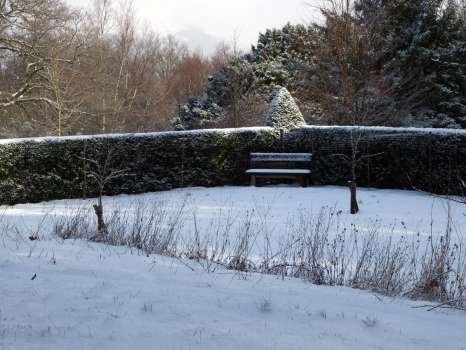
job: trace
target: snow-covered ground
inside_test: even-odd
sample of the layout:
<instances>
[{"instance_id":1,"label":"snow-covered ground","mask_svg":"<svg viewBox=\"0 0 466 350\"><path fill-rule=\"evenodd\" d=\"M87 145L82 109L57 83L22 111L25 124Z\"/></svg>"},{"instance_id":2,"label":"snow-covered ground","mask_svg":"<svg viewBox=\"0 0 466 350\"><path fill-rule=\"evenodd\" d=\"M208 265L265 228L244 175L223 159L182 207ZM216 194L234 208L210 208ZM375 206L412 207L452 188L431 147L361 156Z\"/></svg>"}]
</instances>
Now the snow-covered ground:
<instances>
[{"instance_id":1,"label":"snow-covered ground","mask_svg":"<svg viewBox=\"0 0 466 350\"><path fill-rule=\"evenodd\" d=\"M357 215L349 215L349 192L347 188L331 186L303 188L295 187L241 187L195 188L180 189L171 191L136 195L124 195L105 198L104 203L107 214L117 210L121 212L130 212L141 206L163 206L168 212L174 212L184 205L184 221L182 230L187 234L192 233L194 216L200 231L206 231L211 226L213 218L222 219L229 217L238 220L248 213L254 216L262 224L267 226L267 232L276 236L287 233L291 222L304 215L317 215L324 207L338 214L340 226L356 225L361 231L367 230L376 225L388 233L434 235L444 235L449 216L451 216L454 235L461 235L466 227L466 205L453 202L426 193L396 190L358 189L358 199L361 212ZM18 205L11 207L0 207L0 215L2 219L20 226L22 231L42 231L43 236L47 234L47 223L59 216L70 215L83 208L92 212L93 199L83 200L77 199Z\"/></svg>"},{"instance_id":2,"label":"snow-covered ground","mask_svg":"<svg viewBox=\"0 0 466 350\"><path fill-rule=\"evenodd\" d=\"M80 242L46 241L16 245L8 242L0 247L0 348L4 350L53 349L79 350L84 349L330 349L405 349L409 350L430 349L460 350L465 348L466 336L466 313L458 311L429 311L413 308L425 303L386 298L367 292L345 288L316 286L299 280L283 280L269 276L245 275L224 271L208 274L192 263L193 271L181 262L169 258L132 255L125 248L112 248Z\"/></svg>"},{"instance_id":3,"label":"snow-covered ground","mask_svg":"<svg viewBox=\"0 0 466 350\"><path fill-rule=\"evenodd\" d=\"M0 349L176 349L440 349L455 350L466 349L466 312L440 309L428 312L425 308L415 308L427 303L385 297L369 292L345 288L316 286L298 279L282 279L272 276L237 273L220 268L213 273L208 273L196 262L152 255L147 256L135 250L70 240L62 241L51 236L48 220L56 215L66 215L78 207L89 206L94 201L68 200L3 208L2 221L16 226L15 230L0 233ZM306 189L287 187L253 188L195 188L135 196L120 196L106 199L107 206L121 210L134 208L134 202L165 203L174 210L182 203L186 203L186 218L183 222L184 235L192 230L194 212L197 224L206 228L211 225L213 215L221 218L228 212L228 216L239 217L246 212L254 211L277 237L285 233L290 222L300 212L319 212L324 205L341 212L342 225L356 225L361 228L368 227L376 221L383 227L396 227L395 233L441 234L445 228L448 210L453 218L453 229L459 237L466 226L466 208L422 193L367 189L360 190L359 195L362 212L354 217L347 214L348 189L336 187L315 187ZM25 235L38 232L41 240L29 241Z\"/></svg>"}]
</instances>

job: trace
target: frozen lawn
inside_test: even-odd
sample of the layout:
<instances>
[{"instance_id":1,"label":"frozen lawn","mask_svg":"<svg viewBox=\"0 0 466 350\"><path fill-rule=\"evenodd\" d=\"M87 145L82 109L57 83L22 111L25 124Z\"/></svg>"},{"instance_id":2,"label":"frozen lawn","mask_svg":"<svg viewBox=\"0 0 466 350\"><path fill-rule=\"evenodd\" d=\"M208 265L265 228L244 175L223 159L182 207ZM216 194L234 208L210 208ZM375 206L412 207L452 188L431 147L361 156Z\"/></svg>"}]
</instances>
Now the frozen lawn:
<instances>
[{"instance_id":1,"label":"frozen lawn","mask_svg":"<svg viewBox=\"0 0 466 350\"><path fill-rule=\"evenodd\" d=\"M105 198L105 211L109 213L116 209L121 212L133 210L138 204L167 206L167 210L174 211L185 203L185 217L183 231L190 235L193 227L193 213L202 229L210 227L213 218L223 218L229 215L237 219L251 212L263 224L267 225L268 231L273 235L285 234L290 227L289 222L295 220L298 216L308 214L317 215L324 206L339 214L339 221L345 226L356 225L363 231L372 227L376 224L388 233L434 235L439 235L445 232L449 211L451 215L454 235L461 235L466 223L466 206L423 193L397 190L359 189L358 196L361 212L354 216L349 214L349 192L347 188L329 186L304 188L292 187L264 187L260 188L244 187L192 188L163 192L138 195L127 195ZM19 205L12 207L3 207L3 219L21 226L23 230L36 231L39 227L42 232L50 217L70 214L77 208L87 208L92 212L93 200L66 200L34 204ZM49 216L44 220L44 213Z\"/></svg>"},{"instance_id":2,"label":"frozen lawn","mask_svg":"<svg viewBox=\"0 0 466 350\"><path fill-rule=\"evenodd\" d=\"M19 225L21 236L12 231L0 233L0 349L10 350L49 349L266 349L433 349L460 350L466 348L466 312L439 309L430 312L416 307L427 303L384 297L368 292L345 288L316 286L297 279L281 279L271 276L236 273L222 269L209 274L193 261L143 255L137 251L72 240L62 241L51 237L46 215L67 215L73 208L91 205L92 201L69 200L4 208L3 221ZM214 216L228 211L234 216L253 210L268 219L263 222L278 236L286 232L287 223L300 212L318 212L324 205L341 212L341 219L345 226L353 223L362 229L377 221L383 226L394 226L399 233L441 234L444 230L448 211L446 202L421 193L363 189L359 193L362 212L356 218L347 214L349 196L347 188L331 187L298 188L284 187L260 188L231 188L198 188L135 196L122 196L106 199L107 206L120 209L131 208L134 201L165 202L173 208L187 200L187 213L183 228L186 235L191 231L194 211L201 226L207 227ZM454 231L459 238L466 225L466 208L452 203L450 212L453 217ZM42 240L32 242L23 236L37 231Z\"/></svg>"},{"instance_id":3,"label":"frozen lawn","mask_svg":"<svg viewBox=\"0 0 466 350\"><path fill-rule=\"evenodd\" d=\"M298 280L281 280L270 276L242 275L226 271L208 274L192 263L194 272L182 263L174 259L133 255L123 248L111 248L79 242L44 241L37 243L24 242L17 246L10 241L0 248L0 348L4 350L53 349L81 350L86 349L291 349L410 349L464 349L466 338L466 313L458 311L428 311L412 307L424 304L398 299L383 298L367 292L337 287L320 287Z\"/></svg>"}]
</instances>

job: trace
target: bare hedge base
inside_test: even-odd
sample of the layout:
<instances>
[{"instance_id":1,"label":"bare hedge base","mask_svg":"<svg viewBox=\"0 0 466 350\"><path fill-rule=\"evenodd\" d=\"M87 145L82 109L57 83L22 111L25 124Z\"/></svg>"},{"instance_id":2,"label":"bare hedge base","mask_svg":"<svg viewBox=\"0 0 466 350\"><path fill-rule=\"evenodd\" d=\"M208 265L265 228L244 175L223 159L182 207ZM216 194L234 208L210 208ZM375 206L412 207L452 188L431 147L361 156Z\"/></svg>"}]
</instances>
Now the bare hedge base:
<instances>
[{"instance_id":1,"label":"bare hedge base","mask_svg":"<svg viewBox=\"0 0 466 350\"><path fill-rule=\"evenodd\" d=\"M249 179L243 172L248 166L249 152L313 152L313 184L345 185L348 178L348 166L337 154L351 154L350 140L351 134L362 133L361 154L384 153L379 156L367 159L360 164L358 181L360 186L366 186L383 188L416 189L443 194L463 194L460 179L466 181L466 131L421 129L328 127L305 127L288 132L282 144L273 128L252 128L96 136L0 140L0 204L10 204L68 198L91 197L96 195L96 186L86 175L89 164L86 159L102 159L108 150L112 150L112 168L125 170L124 176L114 179L107 187L106 195L143 193L183 187L200 186L247 185Z\"/></svg>"}]
</instances>

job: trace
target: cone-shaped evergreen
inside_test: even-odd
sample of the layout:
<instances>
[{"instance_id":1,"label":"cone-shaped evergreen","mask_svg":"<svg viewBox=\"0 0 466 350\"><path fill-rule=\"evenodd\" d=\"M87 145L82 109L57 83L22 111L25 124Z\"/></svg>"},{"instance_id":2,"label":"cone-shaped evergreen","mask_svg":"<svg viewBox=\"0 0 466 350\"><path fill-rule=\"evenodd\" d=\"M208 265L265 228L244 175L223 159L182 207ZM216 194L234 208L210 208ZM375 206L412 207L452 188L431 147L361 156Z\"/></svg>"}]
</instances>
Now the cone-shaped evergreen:
<instances>
[{"instance_id":1,"label":"cone-shaped evergreen","mask_svg":"<svg viewBox=\"0 0 466 350\"><path fill-rule=\"evenodd\" d=\"M291 129L300 127L305 125L304 118L292 96L286 88L282 87L277 92L272 102L269 110L266 116L266 121L267 125L278 129L290 130Z\"/></svg>"}]
</instances>

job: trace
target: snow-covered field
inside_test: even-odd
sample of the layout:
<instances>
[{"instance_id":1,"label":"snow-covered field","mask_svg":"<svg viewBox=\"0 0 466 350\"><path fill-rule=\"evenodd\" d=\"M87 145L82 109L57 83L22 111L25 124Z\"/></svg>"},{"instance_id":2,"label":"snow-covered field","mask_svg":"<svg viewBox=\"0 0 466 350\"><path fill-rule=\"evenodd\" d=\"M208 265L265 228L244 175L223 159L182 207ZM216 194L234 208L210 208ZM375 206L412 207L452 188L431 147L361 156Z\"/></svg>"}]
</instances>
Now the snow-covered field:
<instances>
[{"instance_id":1,"label":"snow-covered field","mask_svg":"<svg viewBox=\"0 0 466 350\"><path fill-rule=\"evenodd\" d=\"M147 256L138 251L73 240L62 241L51 236L50 221L61 215L68 215L77 208L90 206L93 201L68 200L3 208L2 222L15 226L15 230L0 232L0 349L225 349L450 349L455 350L466 349L466 312L440 309L428 312L425 308L415 308L427 303L384 297L370 292L346 288L317 286L298 279L283 279L272 276L238 273L220 268L211 274L193 261L176 259L153 255ZM194 218L200 232L212 226L213 218L240 217L247 212L257 213L257 220L270 230L272 240L286 233L291 221L300 213L319 212L324 205L337 212L342 225L355 225L363 231L375 222L391 234L443 234L449 214L452 218L453 231L458 239L466 232L466 207L420 193L401 191L362 189L359 193L361 213L354 217L347 214L349 196L345 187L315 187L306 189L287 187L253 188L210 188L195 188L135 196L121 196L105 199L108 209L133 210L135 202L164 203L174 210L183 202L186 206L186 216L182 224L183 235L188 235L193 230ZM42 239L30 242L26 236L35 232Z\"/></svg>"},{"instance_id":2,"label":"snow-covered field","mask_svg":"<svg viewBox=\"0 0 466 350\"><path fill-rule=\"evenodd\" d=\"M462 229L466 227L466 206L461 204L418 192L395 190L359 189L358 196L361 212L354 216L349 214L349 192L347 188L327 186L306 188L290 187L243 187L197 188L180 189L171 191L136 195L124 195L104 198L105 209L107 213L117 210L120 212L131 211L137 207L154 205L163 206L169 211L176 211L184 205L184 222L183 231L188 233L192 230L194 217L201 228L209 228L214 218L224 218L228 216L238 219L250 212L267 226L267 231L274 235L284 234L290 226L290 222L303 215L316 215L325 207L339 214L339 221L346 226L354 224L363 231L376 224L391 233L408 234L439 235L444 233L449 215L453 218L452 222L454 234L461 234ZM34 204L26 204L9 207L0 207L2 219L20 226L22 231L41 231L47 235L47 222L59 216L71 215L81 208L87 208L92 214L92 205L96 200L65 200Z\"/></svg>"}]
</instances>

